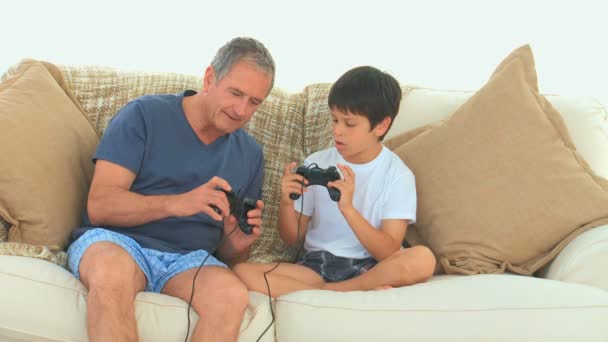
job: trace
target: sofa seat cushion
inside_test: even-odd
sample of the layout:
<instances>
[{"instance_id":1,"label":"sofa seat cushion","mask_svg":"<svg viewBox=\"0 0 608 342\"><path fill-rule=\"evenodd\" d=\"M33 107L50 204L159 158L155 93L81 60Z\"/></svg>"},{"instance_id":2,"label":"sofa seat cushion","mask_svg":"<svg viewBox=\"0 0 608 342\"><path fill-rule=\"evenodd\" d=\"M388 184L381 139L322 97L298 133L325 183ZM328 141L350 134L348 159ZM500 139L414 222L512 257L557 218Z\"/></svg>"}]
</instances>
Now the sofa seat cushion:
<instances>
[{"instance_id":1,"label":"sofa seat cushion","mask_svg":"<svg viewBox=\"0 0 608 342\"><path fill-rule=\"evenodd\" d=\"M276 304L277 323L276 328L277 340L294 342L305 341L468 341L608 341L606 319L608 312L608 292L588 286L509 274L468 276L456 275L436 276L426 283L388 290L361 292L301 291L280 297Z\"/></svg>"},{"instance_id":2,"label":"sofa seat cushion","mask_svg":"<svg viewBox=\"0 0 608 342\"><path fill-rule=\"evenodd\" d=\"M0 302L3 308L0 312L0 340L53 341L86 341L86 306L87 290L69 271L47 261L19 256L0 256L0 282L3 286L0 296ZM177 298L153 293L141 293L136 297L135 304L140 341L183 341L186 333L187 322L186 315L187 303ZM240 340L245 341L256 340L272 320L267 297L251 292L250 304L241 326ZM274 329L270 328L261 341L274 341ZM191 330L198 319L196 313L191 310Z\"/></svg>"}]
</instances>

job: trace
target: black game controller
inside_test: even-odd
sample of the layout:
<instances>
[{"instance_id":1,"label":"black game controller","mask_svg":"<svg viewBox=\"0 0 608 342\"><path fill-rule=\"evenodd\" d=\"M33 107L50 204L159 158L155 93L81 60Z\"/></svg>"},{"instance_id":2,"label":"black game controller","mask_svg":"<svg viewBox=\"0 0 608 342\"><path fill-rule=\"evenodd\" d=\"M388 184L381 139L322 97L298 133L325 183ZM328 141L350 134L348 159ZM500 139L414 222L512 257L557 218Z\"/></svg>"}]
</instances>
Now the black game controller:
<instances>
[{"instance_id":1,"label":"black game controller","mask_svg":"<svg viewBox=\"0 0 608 342\"><path fill-rule=\"evenodd\" d=\"M242 198L238 197L235 193L231 191L227 191L221 188L216 186L215 189L221 191L225 193L229 203L230 209L230 215L234 215L238 219L238 224L242 232L246 234L252 234L253 225L247 224L247 214L249 211L257 208L255 199L247 198L248 197ZM218 207L214 205L209 205L213 210L219 214L222 214Z\"/></svg>"},{"instance_id":2,"label":"black game controller","mask_svg":"<svg viewBox=\"0 0 608 342\"><path fill-rule=\"evenodd\" d=\"M315 164L308 166L299 166L295 169L295 173L299 174L303 176L308 180L308 184L305 186L315 185L319 185L323 186L327 188L331 199L336 202L340 200L340 192L337 188L329 187L327 186L328 182L337 180L341 179L339 174L335 166L330 166L326 169L322 169ZM295 193L291 193L289 197L293 200L299 199L300 194Z\"/></svg>"}]
</instances>

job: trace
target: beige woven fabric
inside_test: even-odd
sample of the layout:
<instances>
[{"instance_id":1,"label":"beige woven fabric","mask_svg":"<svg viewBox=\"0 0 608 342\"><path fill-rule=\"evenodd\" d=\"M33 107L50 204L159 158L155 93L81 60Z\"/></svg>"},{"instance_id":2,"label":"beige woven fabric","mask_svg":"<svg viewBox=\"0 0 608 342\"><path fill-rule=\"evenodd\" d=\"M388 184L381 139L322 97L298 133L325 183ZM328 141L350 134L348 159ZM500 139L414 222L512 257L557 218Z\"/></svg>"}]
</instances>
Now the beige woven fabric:
<instances>
[{"instance_id":1,"label":"beige woven fabric","mask_svg":"<svg viewBox=\"0 0 608 342\"><path fill-rule=\"evenodd\" d=\"M6 221L1 218L0 219L0 242L3 242L7 240L7 230L9 226L9 225Z\"/></svg>"},{"instance_id":2,"label":"beige woven fabric","mask_svg":"<svg viewBox=\"0 0 608 342\"><path fill-rule=\"evenodd\" d=\"M65 268L67 265L67 253L63 251L55 252L46 247L29 245L24 243L6 242L2 242L0 245L0 255L22 256L42 259L53 263Z\"/></svg>"},{"instance_id":3,"label":"beige woven fabric","mask_svg":"<svg viewBox=\"0 0 608 342\"><path fill-rule=\"evenodd\" d=\"M100 136L107 126L111 118L128 102L140 96L148 94L177 93L186 89L197 90L201 88L201 77L192 75L186 75L170 73L123 72L113 68L98 66L68 66L58 65L67 84L83 107Z\"/></svg>"}]
</instances>

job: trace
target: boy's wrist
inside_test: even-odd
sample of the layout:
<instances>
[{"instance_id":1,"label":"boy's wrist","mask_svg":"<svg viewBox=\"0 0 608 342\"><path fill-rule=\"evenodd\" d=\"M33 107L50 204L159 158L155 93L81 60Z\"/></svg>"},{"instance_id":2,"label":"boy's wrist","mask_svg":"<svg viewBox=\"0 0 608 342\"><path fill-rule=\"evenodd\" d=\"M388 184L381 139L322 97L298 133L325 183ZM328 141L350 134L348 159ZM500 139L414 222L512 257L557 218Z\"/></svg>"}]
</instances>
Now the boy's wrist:
<instances>
[{"instance_id":1,"label":"boy's wrist","mask_svg":"<svg viewBox=\"0 0 608 342\"><path fill-rule=\"evenodd\" d=\"M351 205L346 207L341 207L339 208L341 212L345 218L356 214L357 212L358 211L354 208L355 207Z\"/></svg>"}]
</instances>

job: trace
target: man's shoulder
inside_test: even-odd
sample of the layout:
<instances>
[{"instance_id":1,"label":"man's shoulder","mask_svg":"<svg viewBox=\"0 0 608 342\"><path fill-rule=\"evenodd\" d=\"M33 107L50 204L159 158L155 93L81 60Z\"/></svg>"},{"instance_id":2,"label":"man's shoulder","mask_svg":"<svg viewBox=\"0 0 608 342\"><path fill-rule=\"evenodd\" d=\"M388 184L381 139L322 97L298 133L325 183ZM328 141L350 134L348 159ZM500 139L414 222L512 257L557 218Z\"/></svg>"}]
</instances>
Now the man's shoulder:
<instances>
[{"instance_id":1,"label":"man's shoulder","mask_svg":"<svg viewBox=\"0 0 608 342\"><path fill-rule=\"evenodd\" d=\"M149 106L154 107L158 105L169 104L173 104L179 99L180 95L178 94L147 94L138 97L131 101L130 103L147 107Z\"/></svg>"},{"instance_id":2,"label":"man's shoulder","mask_svg":"<svg viewBox=\"0 0 608 342\"><path fill-rule=\"evenodd\" d=\"M262 152L262 147L257 141L254 136L253 136L242 128L240 128L231 133L231 135L236 142L240 144L257 152Z\"/></svg>"}]
</instances>

